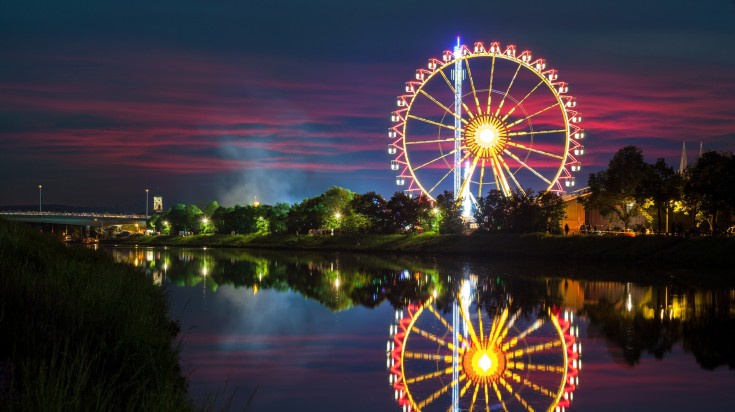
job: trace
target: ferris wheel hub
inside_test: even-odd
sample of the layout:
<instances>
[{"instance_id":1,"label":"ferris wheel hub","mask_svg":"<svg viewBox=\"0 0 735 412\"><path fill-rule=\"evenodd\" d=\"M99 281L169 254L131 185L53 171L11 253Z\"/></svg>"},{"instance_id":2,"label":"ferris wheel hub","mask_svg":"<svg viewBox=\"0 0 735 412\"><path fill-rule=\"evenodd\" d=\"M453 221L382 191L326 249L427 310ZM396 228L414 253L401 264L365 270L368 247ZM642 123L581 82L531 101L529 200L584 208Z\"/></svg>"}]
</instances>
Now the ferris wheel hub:
<instances>
[{"instance_id":1,"label":"ferris wheel hub","mask_svg":"<svg viewBox=\"0 0 735 412\"><path fill-rule=\"evenodd\" d=\"M489 346L471 347L462 355L462 366L469 379L476 383L486 383L496 381L505 371L506 361L504 352L496 345Z\"/></svg>"},{"instance_id":2,"label":"ferris wheel hub","mask_svg":"<svg viewBox=\"0 0 735 412\"><path fill-rule=\"evenodd\" d=\"M467 148L474 156L482 158L490 158L499 154L505 149L509 140L507 126L501 119L491 115L480 115L471 119L465 129L464 134L464 138Z\"/></svg>"}]
</instances>

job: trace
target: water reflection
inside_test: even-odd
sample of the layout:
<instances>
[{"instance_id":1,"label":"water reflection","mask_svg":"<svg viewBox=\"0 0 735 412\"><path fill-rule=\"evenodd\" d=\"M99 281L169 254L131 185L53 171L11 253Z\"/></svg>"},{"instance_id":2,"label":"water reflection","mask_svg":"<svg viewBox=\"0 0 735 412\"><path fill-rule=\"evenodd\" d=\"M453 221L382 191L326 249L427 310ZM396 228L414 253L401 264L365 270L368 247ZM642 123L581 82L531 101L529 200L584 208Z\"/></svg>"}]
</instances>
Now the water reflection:
<instances>
[{"instance_id":1,"label":"water reflection","mask_svg":"<svg viewBox=\"0 0 735 412\"><path fill-rule=\"evenodd\" d=\"M394 311L429 302L437 312L451 320L453 297L462 292L462 278L474 282L473 305L468 312L474 318L479 306L488 320L520 312L519 330L557 309L570 308L579 322L580 334L585 346L585 371L581 388L574 393L573 410L610 410L631 409L627 399L634 399L640 410L725 409L735 401L734 391L723 389L735 385L733 354L735 346L735 290L692 289L670 284L650 285L592 280L547 270L521 271L484 263L429 258L420 260L396 256L373 257L340 254L276 253L222 249L108 248L116 259L143 269L155 284L167 285L174 302L174 316L185 316L184 326L193 325L184 339L184 355L196 369L191 378L195 388L202 379L220 382L230 379L244 382L244 392L234 397L241 410L258 383L258 392L252 410L397 410L392 386L387 385L385 351L381 352ZM627 393L625 398L609 395L611 386ZM326 378L341 394L322 388ZM670 361L650 363L650 358ZM346 408L342 400L356 403ZM478 395L484 408L484 393ZM284 400L286 387L291 395Z\"/></svg>"},{"instance_id":2,"label":"water reflection","mask_svg":"<svg viewBox=\"0 0 735 412\"><path fill-rule=\"evenodd\" d=\"M578 337L579 328L573 325L574 313L557 307L515 308L513 296L505 292L499 300L497 294L478 293L477 284L488 286L488 278L471 274L460 281L458 291L452 300L450 313L443 313L433 297L420 304L410 304L404 309L396 310L396 324L390 327L390 338L387 348L387 364L395 399L404 411L429 411L502 410L506 411L525 410L563 411L569 407L579 381L581 346Z\"/></svg>"}]
</instances>

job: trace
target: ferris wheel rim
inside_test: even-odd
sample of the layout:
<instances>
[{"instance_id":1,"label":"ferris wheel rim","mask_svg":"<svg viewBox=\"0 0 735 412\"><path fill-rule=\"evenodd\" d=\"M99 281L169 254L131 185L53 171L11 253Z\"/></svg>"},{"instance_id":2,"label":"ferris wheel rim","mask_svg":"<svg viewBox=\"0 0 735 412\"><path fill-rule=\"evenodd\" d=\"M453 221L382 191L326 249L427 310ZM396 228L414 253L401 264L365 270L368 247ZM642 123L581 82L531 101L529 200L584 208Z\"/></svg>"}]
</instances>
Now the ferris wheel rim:
<instances>
[{"instance_id":1,"label":"ferris wheel rim","mask_svg":"<svg viewBox=\"0 0 735 412\"><path fill-rule=\"evenodd\" d=\"M558 388L555 392L553 399L545 410L548 412L554 412L566 394L573 392L575 388L570 388L566 385L572 370L575 377L578 371L576 365L573 368L569 358L570 338L565 330L570 330L571 320L566 321L566 311L563 320L560 313L556 313L550 308L545 311L548 315L548 320L552 325L554 333L554 339L560 342L560 352L562 355L562 365L565 365L561 370ZM405 361L406 345L417 321L427 307L438 317L438 313L431 309L435 299L429 298L426 303L422 304L413 313L409 312L410 321L405 329L400 350L400 369L402 380L404 395L408 401L409 411L418 412L422 410L423 405L420 405L415 401L408 382L411 379L406 379ZM579 345L579 342L572 337L571 345ZM482 330L482 323L480 319L480 330ZM475 385L479 388L479 383ZM563 321L566 325L562 326ZM459 385L459 381L455 384Z\"/></svg>"},{"instance_id":2,"label":"ferris wheel rim","mask_svg":"<svg viewBox=\"0 0 735 412\"><path fill-rule=\"evenodd\" d=\"M558 80L558 71L554 69L546 69L545 59L539 58L532 62L530 52L524 51L519 58L515 53L515 46L508 45L513 48L513 55L498 50L492 51L481 50L473 52L463 45L465 52L458 56L451 55L449 51L445 52L445 60L430 59L430 70L422 69L417 70L417 81L407 82L407 94L398 97L398 106L403 108L395 111L394 121L399 123L389 129L389 137L400 137L392 145L401 151L395 156L396 171L399 164L403 166L398 177L409 179L408 192L418 191L431 199L435 199L433 192L456 168L448 164L446 157L453 153L440 152L440 156L422 165L415 164L409 145L414 143L407 139L413 133L409 131L409 119L422 120L437 127L439 131L443 128L451 129L450 125L440 124L416 117L413 113L418 96L432 97L423 90L440 75L450 88L454 92L445 72L451 65L464 63L469 75L472 91L462 95L462 104L466 108L472 103L464 101L468 96L474 95L478 110L476 114L482 113L477 95L478 90L488 95L487 111L489 112L492 95L497 92L503 96L495 113L496 117L501 109L505 99L519 100L509 93L517 74L523 69L524 76L530 72L539 83L505 116L506 118L542 85L545 92L553 96L554 104L542 111L553 109L554 115L560 118L558 130L537 132L532 129L521 133L533 136L543 133L563 133L563 147L559 154L549 156L559 160L553 163L553 173L545 172L543 174L511 154L505 146L505 153L519 165L514 165L515 172L511 172L507 164L502 163L518 189L523 193L523 187L515 178L515 174L524 168L546 183L544 191L553 191L564 192L560 181L564 179L568 187L574 185L574 178L571 172L579 170L581 163L574 157L583 153L583 147L578 140L584 137L584 130L577 124L581 119L578 111L570 109L576 106L576 98L567 94L567 83ZM492 70L490 74L490 85L486 88L475 88L470 71L470 60L492 58ZM493 89L494 72L496 59L518 66L515 74L504 93L499 89ZM430 188L417 174L418 169L441 159L448 167L449 171ZM464 155L462 161L473 159L473 170L466 179L462 178L464 186L473 182L474 170L480 156ZM533 152L544 156L549 153L520 145L515 147L527 158ZM497 171L492 167L490 171L495 178L496 189L500 189L497 174L505 179L505 172L498 161ZM444 116L457 117L449 108L434 100L445 112ZM504 194L509 195L511 185L506 181L503 187ZM461 119L464 131L468 120L463 112ZM530 120L537 113L522 119L511 125ZM458 139L436 139L437 142L455 141ZM484 162L490 158L483 157L482 174L485 168ZM539 62L543 62L543 67L539 68ZM569 120L573 114L575 121ZM446 58L448 52L452 58ZM575 156L571 154L575 147ZM482 192L480 183L478 191Z\"/></svg>"}]
</instances>

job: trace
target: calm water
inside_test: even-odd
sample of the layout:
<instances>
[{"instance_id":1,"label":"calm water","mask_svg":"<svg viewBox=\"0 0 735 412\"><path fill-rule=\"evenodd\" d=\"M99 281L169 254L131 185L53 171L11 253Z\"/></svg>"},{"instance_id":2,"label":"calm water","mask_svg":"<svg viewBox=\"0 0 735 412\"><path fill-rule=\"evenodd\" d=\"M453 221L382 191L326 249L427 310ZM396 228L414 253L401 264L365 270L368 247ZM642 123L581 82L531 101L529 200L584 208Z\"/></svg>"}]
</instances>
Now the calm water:
<instances>
[{"instance_id":1,"label":"calm water","mask_svg":"<svg viewBox=\"0 0 735 412\"><path fill-rule=\"evenodd\" d=\"M209 397L209 402L218 405L229 402L232 410L270 411L400 411L386 365L386 345L398 310L408 317L409 304L432 301L437 317L425 310L414 325L415 332L406 344L418 353L443 354L435 339L448 340L438 319L452 320L451 297L460 292L464 283L471 285L471 305L467 316L487 326L505 312L516 336L538 320L544 325L529 335L524 347L533 347L555 333L548 313L573 312L582 346L582 366L570 410L584 411L719 411L732 410L735 398L735 290L691 290L671 284L653 285L599 281L598 273L555 269L517 269L513 266L446 259L260 252L220 249L106 248L117 260L142 268L155 284L165 287L170 298L172 316L182 322L183 366L189 376L192 393L200 403ZM415 378L411 388L420 401L451 383L451 375L429 377L431 371L443 370L433 361L406 361L406 375ZM531 403L547 396L509 380L510 389L502 393L509 410L525 410L513 395ZM545 388L555 387L556 374L527 371L522 377ZM562 358L542 354L527 363L551 370L563 362ZM429 401L424 409L447 411L449 391ZM503 410L498 401L490 401L489 410ZM469 388L465 399L470 399L475 385L461 382ZM481 388L477 407L486 410ZM421 339L420 329L430 337Z\"/></svg>"}]
</instances>

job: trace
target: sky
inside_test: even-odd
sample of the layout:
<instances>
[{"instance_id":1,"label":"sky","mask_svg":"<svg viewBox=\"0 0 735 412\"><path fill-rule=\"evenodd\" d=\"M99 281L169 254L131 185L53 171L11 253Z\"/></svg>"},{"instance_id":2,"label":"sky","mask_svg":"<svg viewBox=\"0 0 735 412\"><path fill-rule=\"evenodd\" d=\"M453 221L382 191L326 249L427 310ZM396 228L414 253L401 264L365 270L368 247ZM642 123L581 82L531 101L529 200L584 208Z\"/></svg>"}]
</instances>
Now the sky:
<instances>
[{"instance_id":1,"label":"sky","mask_svg":"<svg viewBox=\"0 0 735 412\"><path fill-rule=\"evenodd\" d=\"M576 97L586 133L582 172L577 175L577 187L585 186L589 173L604 169L615 152L629 143L640 147L649 163L661 156L677 168L685 141L690 165L695 161L701 141L704 150L735 151L735 0L626 0L595 2L579 0L498 2L493 0L376 0L368 2L325 0L218 1L172 0L80 1L0 0L0 205L37 205L41 183L43 203L112 208L141 213L154 196L162 196L165 209L177 203L206 204L214 199L226 206L253 202L296 202L338 185L359 193L375 191L389 198L397 189L387 150L390 114L406 83L431 57L439 58L460 36L464 44L496 41L528 49L554 67Z\"/></svg>"}]
</instances>

